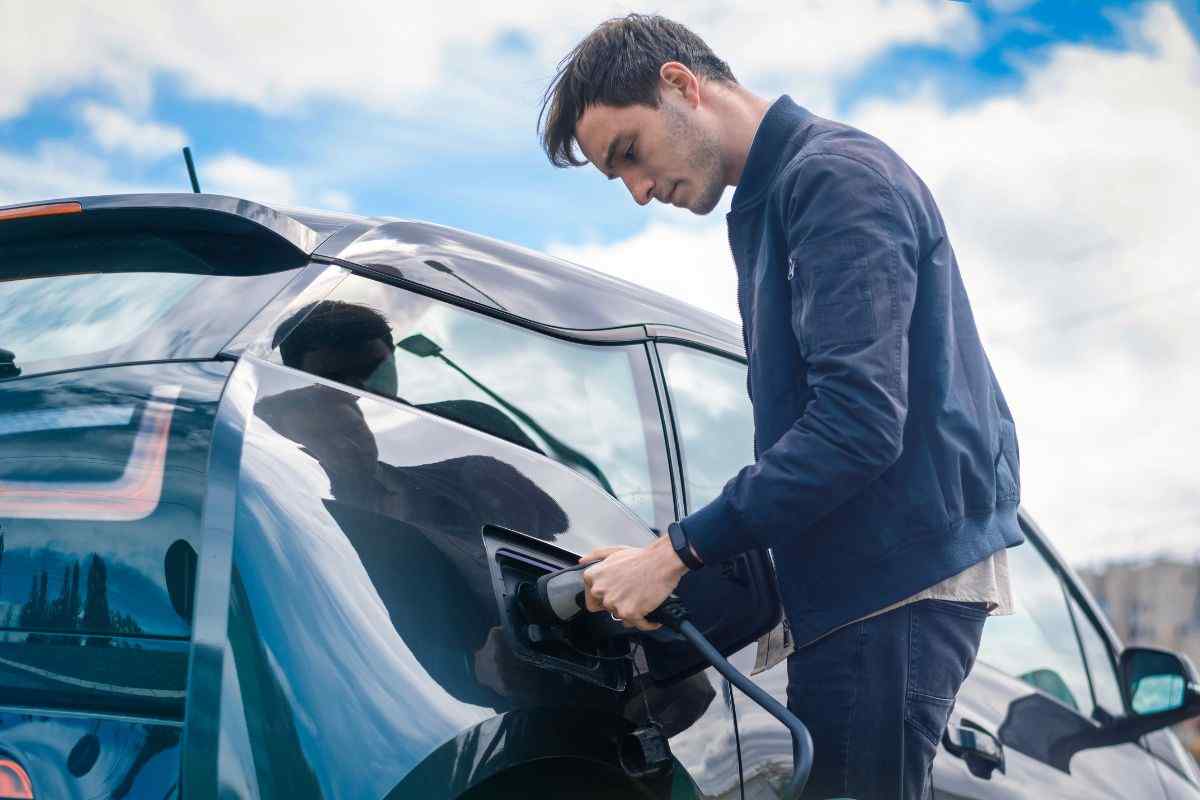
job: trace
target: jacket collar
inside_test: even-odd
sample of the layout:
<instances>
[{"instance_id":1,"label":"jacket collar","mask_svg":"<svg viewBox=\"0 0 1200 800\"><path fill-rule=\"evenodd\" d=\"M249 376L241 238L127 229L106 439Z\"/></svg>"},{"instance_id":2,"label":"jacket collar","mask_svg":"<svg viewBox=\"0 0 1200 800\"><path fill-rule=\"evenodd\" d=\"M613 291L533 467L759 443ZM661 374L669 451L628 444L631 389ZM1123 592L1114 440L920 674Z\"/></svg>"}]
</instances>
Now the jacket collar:
<instances>
[{"instance_id":1,"label":"jacket collar","mask_svg":"<svg viewBox=\"0 0 1200 800\"><path fill-rule=\"evenodd\" d=\"M807 110L797 104L787 95L783 95L773 103L760 123L753 140L740 178L731 203L731 214L751 208L762 199L779 170L792 154L786 146L797 130L811 115Z\"/></svg>"}]
</instances>

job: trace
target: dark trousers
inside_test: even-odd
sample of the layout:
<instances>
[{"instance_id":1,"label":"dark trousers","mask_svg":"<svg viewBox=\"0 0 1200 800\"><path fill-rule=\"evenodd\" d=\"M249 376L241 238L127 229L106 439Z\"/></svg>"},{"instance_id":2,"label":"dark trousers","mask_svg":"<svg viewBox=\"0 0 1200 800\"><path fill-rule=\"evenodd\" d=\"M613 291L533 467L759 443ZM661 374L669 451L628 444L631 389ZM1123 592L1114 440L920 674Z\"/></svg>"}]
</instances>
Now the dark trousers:
<instances>
[{"instance_id":1,"label":"dark trousers","mask_svg":"<svg viewBox=\"0 0 1200 800\"><path fill-rule=\"evenodd\" d=\"M858 800L922 800L931 796L932 761L951 712L958 689L974 663L986 617L985 604L925 599L843 628L793 653L788 660L788 706L809 727L814 743L814 763L804 798L852 797Z\"/></svg>"}]
</instances>

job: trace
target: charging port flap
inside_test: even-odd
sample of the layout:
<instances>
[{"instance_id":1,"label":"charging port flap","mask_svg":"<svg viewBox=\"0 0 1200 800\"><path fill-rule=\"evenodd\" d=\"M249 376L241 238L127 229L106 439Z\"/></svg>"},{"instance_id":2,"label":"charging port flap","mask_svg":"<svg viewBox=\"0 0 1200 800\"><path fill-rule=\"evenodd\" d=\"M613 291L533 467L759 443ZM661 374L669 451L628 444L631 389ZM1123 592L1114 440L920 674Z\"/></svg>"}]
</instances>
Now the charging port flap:
<instances>
[{"instance_id":1,"label":"charging port flap","mask_svg":"<svg viewBox=\"0 0 1200 800\"><path fill-rule=\"evenodd\" d=\"M521 659L546 669L566 673L616 692L624 692L631 670L629 638L607 638L595 636L586 614L571 623L555 625L531 621L519 597L521 584L534 584L540 576L577 564L578 556L544 541L513 530L487 524L482 532L494 592L504 632L515 654Z\"/></svg>"}]
</instances>

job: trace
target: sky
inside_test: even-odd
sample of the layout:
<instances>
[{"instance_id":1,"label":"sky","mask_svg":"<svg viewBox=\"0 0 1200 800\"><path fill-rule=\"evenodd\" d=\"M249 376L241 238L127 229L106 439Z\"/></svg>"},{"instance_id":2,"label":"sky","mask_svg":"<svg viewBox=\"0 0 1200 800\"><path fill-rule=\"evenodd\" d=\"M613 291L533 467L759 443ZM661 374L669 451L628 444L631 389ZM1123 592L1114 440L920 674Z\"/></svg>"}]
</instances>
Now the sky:
<instances>
[{"instance_id":1,"label":"sky","mask_svg":"<svg viewBox=\"0 0 1200 800\"><path fill-rule=\"evenodd\" d=\"M535 128L541 97L561 57L600 20L632 10L664 13L700 33L749 90L769 99L785 94L815 113L863 128L893 147L929 185L945 219L987 352L1018 424L1024 506L1075 565L1158 555L1200 558L1200 420L1200 356L1192 342L1200 317L1200 274L1194 238L1200 231L1200 18L1195 1L1099 2L814 0L810 2L661 2L651 7L601 2L416 3L306 2L204 3L75 2L56 4L0 1L0 204L91 194L189 189L179 147L192 146L203 190L264 202L431 220L543 250L665 292L737 321L734 275L722 219L732 192L705 218L658 204L638 208L623 187L591 168L554 170L541 152Z\"/></svg>"}]
</instances>

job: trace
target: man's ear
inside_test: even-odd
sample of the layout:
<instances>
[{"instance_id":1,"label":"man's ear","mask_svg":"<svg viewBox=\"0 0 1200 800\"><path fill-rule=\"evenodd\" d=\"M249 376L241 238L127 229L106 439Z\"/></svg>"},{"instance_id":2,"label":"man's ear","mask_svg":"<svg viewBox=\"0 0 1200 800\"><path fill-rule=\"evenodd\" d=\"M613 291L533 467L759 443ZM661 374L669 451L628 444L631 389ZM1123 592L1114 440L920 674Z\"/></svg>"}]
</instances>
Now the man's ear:
<instances>
[{"instance_id":1,"label":"man's ear","mask_svg":"<svg viewBox=\"0 0 1200 800\"><path fill-rule=\"evenodd\" d=\"M676 94L689 105L694 108L698 107L700 100L700 82L698 77L684 64L674 61L664 62L660 68L660 91L664 96L672 93Z\"/></svg>"}]
</instances>

